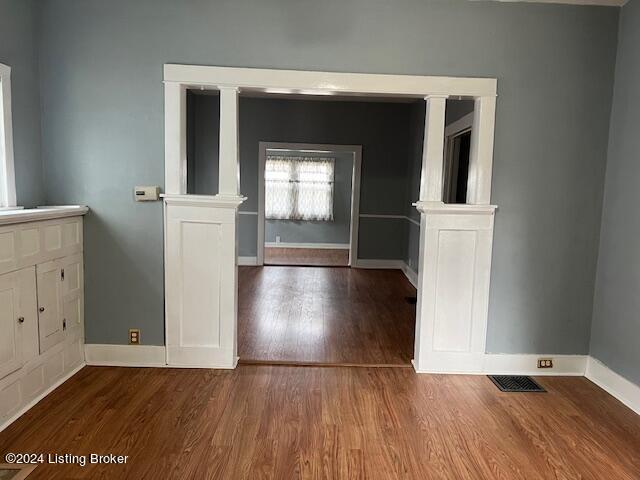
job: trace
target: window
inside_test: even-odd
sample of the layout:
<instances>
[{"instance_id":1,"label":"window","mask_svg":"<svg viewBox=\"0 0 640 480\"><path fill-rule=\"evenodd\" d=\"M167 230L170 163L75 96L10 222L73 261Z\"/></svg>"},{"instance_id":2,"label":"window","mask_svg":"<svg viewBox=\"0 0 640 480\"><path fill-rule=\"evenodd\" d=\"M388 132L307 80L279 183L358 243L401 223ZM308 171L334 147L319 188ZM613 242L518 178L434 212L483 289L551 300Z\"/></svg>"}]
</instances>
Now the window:
<instances>
[{"instance_id":1,"label":"window","mask_svg":"<svg viewBox=\"0 0 640 480\"><path fill-rule=\"evenodd\" d=\"M11 112L11 102L10 67L0 63L0 208L15 207L16 203L14 168L12 127Z\"/></svg>"},{"instance_id":2,"label":"window","mask_svg":"<svg viewBox=\"0 0 640 480\"><path fill-rule=\"evenodd\" d=\"M296 157L280 156L267 156L265 167L265 215L267 219L318 221L333 221L333 203L335 158Z\"/></svg>"}]
</instances>

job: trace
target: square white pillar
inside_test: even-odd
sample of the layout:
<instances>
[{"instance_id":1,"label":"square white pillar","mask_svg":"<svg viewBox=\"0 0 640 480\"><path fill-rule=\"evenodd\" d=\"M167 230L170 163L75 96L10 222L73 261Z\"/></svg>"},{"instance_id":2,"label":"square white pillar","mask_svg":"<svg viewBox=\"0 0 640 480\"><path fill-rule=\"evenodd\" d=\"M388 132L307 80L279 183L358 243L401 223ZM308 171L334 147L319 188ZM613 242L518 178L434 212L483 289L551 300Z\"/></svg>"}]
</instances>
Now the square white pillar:
<instances>
[{"instance_id":1,"label":"square white pillar","mask_svg":"<svg viewBox=\"0 0 640 480\"><path fill-rule=\"evenodd\" d=\"M238 108L238 89L235 87L220 87L220 126L219 149L219 183L218 196L223 197L238 197L240 194L240 177L239 154L238 141L239 143L239 126L238 121L239 117Z\"/></svg>"}]
</instances>

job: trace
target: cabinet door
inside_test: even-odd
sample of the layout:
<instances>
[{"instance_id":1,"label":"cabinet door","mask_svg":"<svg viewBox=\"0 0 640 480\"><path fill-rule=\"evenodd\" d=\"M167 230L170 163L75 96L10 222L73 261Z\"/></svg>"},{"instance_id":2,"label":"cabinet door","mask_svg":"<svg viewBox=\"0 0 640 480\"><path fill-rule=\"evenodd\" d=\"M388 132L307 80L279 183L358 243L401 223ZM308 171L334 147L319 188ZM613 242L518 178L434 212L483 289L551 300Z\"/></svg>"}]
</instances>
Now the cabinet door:
<instances>
[{"instance_id":1,"label":"cabinet door","mask_svg":"<svg viewBox=\"0 0 640 480\"><path fill-rule=\"evenodd\" d=\"M0 378L1 378L22 367L22 325L25 319L21 316L20 307L20 280L19 272L14 272L0 276L0 333Z\"/></svg>"},{"instance_id":2,"label":"cabinet door","mask_svg":"<svg viewBox=\"0 0 640 480\"><path fill-rule=\"evenodd\" d=\"M62 299L61 282L61 270L58 261L52 261L43 264L37 265L37 286L38 308L38 316L40 347L41 354L64 339L63 321L61 299Z\"/></svg>"},{"instance_id":3,"label":"cabinet door","mask_svg":"<svg viewBox=\"0 0 640 480\"><path fill-rule=\"evenodd\" d=\"M82 254L77 254L60 259L59 264L62 270L62 291L63 313L64 322L68 333L80 331L83 324L83 315L84 311L83 304L83 263Z\"/></svg>"}]
</instances>

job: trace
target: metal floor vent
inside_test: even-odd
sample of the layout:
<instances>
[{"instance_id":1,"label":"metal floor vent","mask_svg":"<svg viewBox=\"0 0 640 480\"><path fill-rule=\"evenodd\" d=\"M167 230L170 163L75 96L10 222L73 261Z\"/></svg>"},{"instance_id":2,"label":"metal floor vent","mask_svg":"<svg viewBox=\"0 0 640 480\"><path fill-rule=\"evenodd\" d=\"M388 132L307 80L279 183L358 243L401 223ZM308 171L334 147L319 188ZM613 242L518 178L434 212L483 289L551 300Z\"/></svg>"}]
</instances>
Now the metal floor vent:
<instances>
[{"instance_id":1,"label":"metal floor vent","mask_svg":"<svg viewBox=\"0 0 640 480\"><path fill-rule=\"evenodd\" d=\"M508 376L490 375L488 376L495 385L503 392L546 392L546 390L528 376Z\"/></svg>"}]
</instances>

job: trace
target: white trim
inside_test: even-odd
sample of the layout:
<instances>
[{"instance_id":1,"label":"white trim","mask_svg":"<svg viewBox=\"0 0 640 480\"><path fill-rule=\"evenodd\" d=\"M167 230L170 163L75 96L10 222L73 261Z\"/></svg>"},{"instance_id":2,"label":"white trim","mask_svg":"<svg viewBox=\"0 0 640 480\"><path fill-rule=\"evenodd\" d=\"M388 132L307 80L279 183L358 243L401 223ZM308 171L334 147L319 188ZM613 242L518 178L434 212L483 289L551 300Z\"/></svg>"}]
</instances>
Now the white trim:
<instances>
[{"instance_id":1,"label":"white trim","mask_svg":"<svg viewBox=\"0 0 640 480\"><path fill-rule=\"evenodd\" d=\"M85 367L85 363L81 363L46 389L4 422L0 426L0 432L1 432L38 403L65 382Z\"/></svg>"},{"instance_id":2,"label":"white trim","mask_svg":"<svg viewBox=\"0 0 640 480\"><path fill-rule=\"evenodd\" d=\"M418 273L410 267L404 260L396 259L358 259L353 268L368 269L386 269L401 270L412 285L417 289L418 283Z\"/></svg>"},{"instance_id":3,"label":"white trim","mask_svg":"<svg viewBox=\"0 0 640 480\"><path fill-rule=\"evenodd\" d=\"M16 206L16 194L13 141L12 111L11 100L11 67L0 63L0 183L0 207L12 207Z\"/></svg>"},{"instance_id":4,"label":"white trim","mask_svg":"<svg viewBox=\"0 0 640 480\"><path fill-rule=\"evenodd\" d=\"M410 267L407 263L403 261L401 267L401 269L411 284L417 289L418 287L418 276L417 272Z\"/></svg>"},{"instance_id":5,"label":"white trim","mask_svg":"<svg viewBox=\"0 0 640 480\"><path fill-rule=\"evenodd\" d=\"M256 211L238 211L238 214L241 215L250 215L257 216L258 214L258 212Z\"/></svg>"},{"instance_id":6,"label":"white trim","mask_svg":"<svg viewBox=\"0 0 640 480\"><path fill-rule=\"evenodd\" d=\"M394 259L357 259L357 260L354 266L355 268L368 269L395 269L402 270L404 264L404 260Z\"/></svg>"},{"instance_id":7,"label":"white trim","mask_svg":"<svg viewBox=\"0 0 640 480\"><path fill-rule=\"evenodd\" d=\"M84 206L61 206L57 207L39 207L32 209L22 209L4 210L0 211L0 225L23 223L36 221L47 220L84 215L89 211L88 207Z\"/></svg>"},{"instance_id":8,"label":"white trim","mask_svg":"<svg viewBox=\"0 0 640 480\"><path fill-rule=\"evenodd\" d=\"M446 363L439 361L437 369L431 369L419 370L416 366L415 361L411 361L417 373L455 374L490 375L517 375L540 376L584 376L587 360L587 355L528 354L485 354L474 355L475 368L469 368L468 358L459 359L457 355L451 355ZM554 362L554 367L550 369L537 369L537 360L551 358Z\"/></svg>"},{"instance_id":9,"label":"white trim","mask_svg":"<svg viewBox=\"0 0 640 480\"><path fill-rule=\"evenodd\" d=\"M586 368L585 377L620 401L636 413L640 415L640 386L633 383L612 370L595 358L590 356L587 361Z\"/></svg>"},{"instance_id":10,"label":"white trim","mask_svg":"<svg viewBox=\"0 0 640 480\"><path fill-rule=\"evenodd\" d=\"M430 95L426 97L424 132L422 160L419 197L421 201L441 201L442 197L443 183L442 185L444 162L444 137L446 102L447 95Z\"/></svg>"},{"instance_id":11,"label":"white trim","mask_svg":"<svg viewBox=\"0 0 640 480\"><path fill-rule=\"evenodd\" d=\"M442 202L417 202L413 204L420 213L434 215L482 215L493 214L498 207L494 205L453 204L446 204Z\"/></svg>"},{"instance_id":12,"label":"white trim","mask_svg":"<svg viewBox=\"0 0 640 480\"><path fill-rule=\"evenodd\" d=\"M471 204L486 205L490 204L491 198L491 189L496 109L496 96L477 97L474 102L474 112L473 125L471 133L467 187L467 203Z\"/></svg>"},{"instance_id":13,"label":"white trim","mask_svg":"<svg viewBox=\"0 0 640 480\"><path fill-rule=\"evenodd\" d=\"M246 197L238 196L199 195L164 194L159 195L164 199L164 203L168 205L176 205L202 207L225 208L238 208L246 199Z\"/></svg>"},{"instance_id":14,"label":"white trim","mask_svg":"<svg viewBox=\"0 0 640 480\"><path fill-rule=\"evenodd\" d=\"M165 186L164 190L166 194L187 194L187 123L186 86L173 83L166 83L164 91L165 131Z\"/></svg>"},{"instance_id":15,"label":"white trim","mask_svg":"<svg viewBox=\"0 0 640 480\"><path fill-rule=\"evenodd\" d=\"M187 88L221 90L226 87L246 92L262 92L268 94L382 96L387 97L422 98L426 99L425 137L420 200L436 203L442 199L442 179L444 131L444 111L447 97L456 96L473 98L475 103L473 131L471 141L468 193L467 198L470 203L484 205L490 204L497 82L495 78L440 77L278 70L166 64L164 68L165 94L165 192L172 194L185 193L186 177L186 107L185 92ZM473 344L460 358L467 357L469 370L475 370L475 356L484 351L493 229L493 213L468 210L458 211L451 209L439 216L437 211L422 213L420 238L415 356L423 367L447 363L447 356L427 359L422 350L428 350L428 334L423 338L421 331L429 332L435 317L421 306L432 305L435 299L445 297L450 311L446 314L456 315L456 275L464 274L473 275L473 298L472 318L460 321L473 320ZM236 305L237 292L231 288L238 280L230 265L237 266L236 239L230 228L224 227L228 239L222 242L223 254L218 265L226 269L219 301L225 305L225 331L235 334L237 312L227 311L230 305ZM446 281L436 285L437 277L431 257L437 248L436 230L451 230L446 223L454 227L455 238L447 238L447 259L460 259L462 254L475 255L474 272L464 270L464 263L451 261L440 269ZM238 137L237 121L232 121L234 109L221 109L221 129L224 124L226 150L231 151ZM235 168L230 168L234 153L221 158L226 167L219 170L225 175L224 185L231 185L235 178ZM478 231L477 248L470 252L468 231ZM178 247L172 245L165 227L165 250ZM358 228L352 228L352 247L357 244ZM225 353L225 365L232 364L230 346ZM165 304L172 303L172 292L165 291ZM235 227L238 215L224 217ZM172 258L175 253L164 257L175 263L183 260ZM448 348L458 352L463 347L449 344ZM483 212L487 218L470 218ZM359 220L359 215L352 215L353 224ZM165 280L169 264L165 260ZM233 247L235 251L231 259L229 253ZM358 255L349 255L355 261ZM233 336L234 349L237 342ZM454 267L460 271L450 271Z\"/></svg>"},{"instance_id":16,"label":"white trim","mask_svg":"<svg viewBox=\"0 0 640 480\"><path fill-rule=\"evenodd\" d=\"M238 259L238 263L237 261L238 266L258 266L257 257L253 256L254 257L248 256L239 256Z\"/></svg>"},{"instance_id":17,"label":"white trim","mask_svg":"<svg viewBox=\"0 0 640 480\"><path fill-rule=\"evenodd\" d=\"M239 110L238 100L239 92L237 87L233 86L229 87L221 87L219 93L219 155L218 196L223 197L231 197L240 196L240 178L238 122Z\"/></svg>"},{"instance_id":18,"label":"white trim","mask_svg":"<svg viewBox=\"0 0 640 480\"><path fill-rule=\"evenodd\" d=\"M87 365L98 366L114 366L137 367L162 367L166 366L166 346L133 345L85 344L85 361Z\"/></svg>"},{"instance_id":19,"label":"white trim","mask_svg":"<svg viewBox=\"0 0 640 480\"><path fill-rule=\"evenodd\" d=\"M481 96L496 96L497 82L495 78L479 78L353 73L225 67L171 64L164 64L164 83L176 83L181 85L206 88L237 87L249 91L258 91L273 94L296 94L317 95L348 94L370 96L394 96L414 98L423 98L428 95L445 95L474 97Z\"/></svg>"},{"instance_id":20,"label":"white trim","mask_svg":"<svg viewBox=\"0 0 640 480\"><path fill-rule=\"evenodd\" d=\"M385 214L359 214L360 218L364 218L387 219L402 219L412 223L420 227L420 222L405 215Z\"/></svg>"},{"instance_id":21,"label":"white trim","mask_svg":"<svg viewBox=\"0 0 640 480\"><path fill-rule=\"evenodd\" d=\"M519 375L542 376L583 376L585 371L587 360L587 355L568 355L526 354L485 354L483 360L483 373L495 375ZM537 361L542 358L546 359L548 358L553 359L554 367L547 369L541 369L537 368Z\"/></svg>"},{"instance_id":22,"label":"white trim","mask_svg":"<svg viewBox=\"0 0 640 480\"><path fill-rule=\"evenodd\" d=\"M303 249L316 249L339 250L350 249L350 244L330 243L305 243L269 242L265 242L265 247L274 248L280 248Z\"/></svg>"},{"instance_id":23,"label":"white trim","mask_svg":"<svg viewBox=\"0 0 640 480\"><path fill-rule=\"evenodd\" d=\"M265 189L264 174L267 150L296 150L316 153L320 152L333 153L337 152L344 153L351 153L353 157L353 166L351 196L351 207L349 261L351 267L356 260L358 255L359 213L362 149L362 145L347 145L325 144L266 142L260 141L259 147L258 192L258 214L257 237L257 265L264 265L265 227Z\"/></svg>"}]
</instances>

